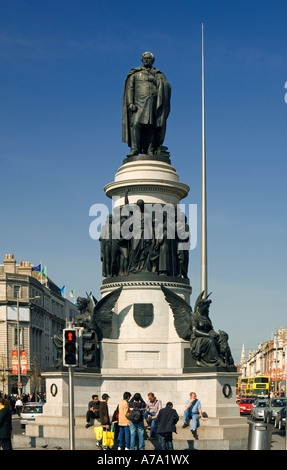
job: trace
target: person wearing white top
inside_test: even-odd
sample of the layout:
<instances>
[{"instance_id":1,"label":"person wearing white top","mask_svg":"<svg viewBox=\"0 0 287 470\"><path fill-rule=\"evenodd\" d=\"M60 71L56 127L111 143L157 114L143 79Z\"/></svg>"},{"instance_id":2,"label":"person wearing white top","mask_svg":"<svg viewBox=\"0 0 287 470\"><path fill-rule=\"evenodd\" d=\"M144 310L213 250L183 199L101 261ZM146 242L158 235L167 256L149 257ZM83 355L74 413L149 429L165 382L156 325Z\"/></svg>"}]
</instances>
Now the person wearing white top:
<instances>
[{"instance_id":1,"label":"person wearing white top","mask_svg":"<svg viewBox=\"0 0 287 470\"><path fill-rule=\"evenodd\" d=\"M20 416L23 405L23 403L21 399L19 398L21 397L17 397L16 403L15 404L15 408L18 415L19 416Z\"/></svg>"}]
</instances>

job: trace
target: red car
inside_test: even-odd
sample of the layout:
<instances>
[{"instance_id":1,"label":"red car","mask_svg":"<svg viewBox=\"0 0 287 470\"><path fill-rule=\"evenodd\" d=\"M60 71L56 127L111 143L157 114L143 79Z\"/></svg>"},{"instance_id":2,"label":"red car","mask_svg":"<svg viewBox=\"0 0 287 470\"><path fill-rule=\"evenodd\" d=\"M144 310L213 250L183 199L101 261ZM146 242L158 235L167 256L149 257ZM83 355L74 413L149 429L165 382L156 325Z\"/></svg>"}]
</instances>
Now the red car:
<instances>
[{"instance_id":1,"label":"red car","mask_svg":"<svg viewBox=\"0 0 287 470\"><path fill-rule=\"evenodd\" d=\"M238 404L240 408L240 413L241 415L246 414L250 414L251 412L252 405L254 402L254 398L241 398L238 403Z\"/></svg>"}]
</instances>

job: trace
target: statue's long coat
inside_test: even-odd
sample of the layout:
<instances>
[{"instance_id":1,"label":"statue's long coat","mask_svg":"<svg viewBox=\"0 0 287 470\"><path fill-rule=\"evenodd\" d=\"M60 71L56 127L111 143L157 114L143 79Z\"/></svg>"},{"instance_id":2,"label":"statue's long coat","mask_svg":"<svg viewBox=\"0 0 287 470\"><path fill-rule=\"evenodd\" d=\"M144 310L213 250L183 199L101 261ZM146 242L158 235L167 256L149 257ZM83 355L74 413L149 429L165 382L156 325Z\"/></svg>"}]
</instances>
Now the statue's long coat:
<instances>
[{"instance_id":1,"label":"statue's long coat","mask_svg":"<svg viewBox=\"0 0 287 470\"><path fill-rule=\"evenodd\" d=\"M165 136L166 128L166 121L170 111L170 104L171 88L169 83L168 83L164 74L156 68L152 67L151 71L153 75L157 78L158 84L158 89L156 107L156 127L160 128L159 145L162 145ZM129 112L128 107L127 92L127 85L129 80L132 75L145 69L141 66L136 68L131 69L126 78L124 86L123 100L122 119L122 141L128 144L128 146L131 146L131 138L130 127L131 129L130 110ZM134 118L136 119L136 115Z\"/></svg>"}]
</instances>

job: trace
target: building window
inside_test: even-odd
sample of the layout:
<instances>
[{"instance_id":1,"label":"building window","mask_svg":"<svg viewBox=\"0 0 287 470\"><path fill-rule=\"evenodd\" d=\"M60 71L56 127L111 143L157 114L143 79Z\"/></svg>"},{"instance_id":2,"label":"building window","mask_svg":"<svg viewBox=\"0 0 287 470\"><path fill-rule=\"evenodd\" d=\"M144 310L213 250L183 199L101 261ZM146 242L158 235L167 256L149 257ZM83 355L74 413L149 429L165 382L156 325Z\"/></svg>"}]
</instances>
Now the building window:
<instances>
[{"instance_id":1,"label":"building window","mask_svg":"<svg viewBox=\"0 0 287 470\"><path fill-rule=\"evenodd\" d=\"M21 326L19 329L20 342L19 347L23 347L24 343L24 330ZM17 328L14 328L14 345L17 346L18 346L18 333Z\"/></svg>"},{"instance_id":2,"label":"building window","mask_svg":"<svg viewBox=\"0 0 287 470\"><path fill-rule=\"evenodd\" d=\"M17 299L18 293L20 298L20 286L14 285L13 288L13 293L14 299Z\"/></svg>"}]
</instances>

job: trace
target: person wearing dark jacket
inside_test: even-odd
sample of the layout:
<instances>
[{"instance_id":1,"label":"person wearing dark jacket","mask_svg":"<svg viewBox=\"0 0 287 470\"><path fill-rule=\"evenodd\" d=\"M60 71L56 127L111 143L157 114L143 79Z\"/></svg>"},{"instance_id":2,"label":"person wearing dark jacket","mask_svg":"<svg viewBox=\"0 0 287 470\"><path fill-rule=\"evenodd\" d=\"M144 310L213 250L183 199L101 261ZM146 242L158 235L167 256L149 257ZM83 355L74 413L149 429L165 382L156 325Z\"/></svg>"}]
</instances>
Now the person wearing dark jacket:
<instances>
[{"instance_id":1,"label":"person wearing dark jacket","mask_svg":"<svg viewBox=\"0 0 287 470\"><path fill-rule=\"evenodd\" d=\"M109 415L108 402L109 398L110 398L108 394L104 393L102 396L102 400L99 407L99 416L100 422L102 427L108 430L111 424ZM98 446L103 449L106 449L106 447L102 447L102 439L97 442L97 446Z\"/></svg>"},{"instance_id":2,"label":"person wearing dark jacket","mask_svg":"<svg viewBox=\"0 0 287 470\"><path fill-rule=\"evenodd\" d=\"M91 421L91 420L98 419L100 418L99 411L100 404L101 402L99 400L98 395L92 395L92 401L89 402L88 406L88 410L86 414L86 423L87 421L86 428L92 426Z\"/></svg>"},{"instance_id":3,"label":"person wearing dark jacket","mask_svg":"<svg viewBox=\"0 0 287 470\"><path fill-rule=\"evenodd\" d=\"M110 398L108 394L104 393L102 396L102 400L99 407L99 414L100 422L102 426L108 429L111 423L110 421L108 405L108 399Z\"/></svg>"},{"instance_id":4,"label":"person wearing dark jacket","mask_svg":"<svg viewBox=\"0 0 287 470\"><path fill-rule=\"evenodd\" d=\"M158 427L157 431L160 438L161 448L163 450L173 450L173 432L176 432L176 426L175 426L179 419L177 412L173 409L173 405L170 401L166 405L166 407L161 409L158 414Z\"/></svg>"},{"instance_id":5,"label":"person wearing dark jacket","mask_svg":"<svg viewBox=\"0 0 287 470\"><path fill-rule=\"evenodd\" d=\"M142 398L140 393L135 393L132 399L128 403L130 411L130 450L135 450L136 446L136 439L138 436L139 445L137 450L145 450L144 431L144 427L143 414L145 407L146 409L146 404ZM140 411L139 416L137 420L134 419L137 417L133 417L133 411L137 409Z\"/></svg>"},{"instance_id":6,"label":"person wearing dark jacket","mask_svg":"<svg viewBox=\"0 0 287 470\"><path fill-rule=\"evenodd\" d=\"M3 398L0 398L0 447L4 450L13 450L12 447L11 439L12 431L12 416L9 402Z\"/></svg>"}]
</instances>

